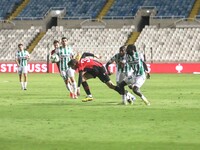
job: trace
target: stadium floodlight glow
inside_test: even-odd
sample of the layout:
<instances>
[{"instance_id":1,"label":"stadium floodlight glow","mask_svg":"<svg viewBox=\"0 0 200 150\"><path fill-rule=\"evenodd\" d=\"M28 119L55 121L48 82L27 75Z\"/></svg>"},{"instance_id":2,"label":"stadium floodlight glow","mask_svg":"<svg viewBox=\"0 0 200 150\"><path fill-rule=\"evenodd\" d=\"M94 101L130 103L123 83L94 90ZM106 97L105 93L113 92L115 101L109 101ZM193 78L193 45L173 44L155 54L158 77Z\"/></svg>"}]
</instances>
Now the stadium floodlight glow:
<instances>
[{"instance_id":1,"label":"stadium floodlight glow","mask_svg":"<svg viewBox=\"0 0 200 150\"><path fill-rule=\"evenodd\" d=\"M59 16L61 13L61 11L60 10L56 10L55 13L55 14Z\"/></svg>"},{"instance_id":2,"label":"stadium floodlight glow","mask_svg":"<svg viewBox=\"0 0 200 150\"><path fill-rule=\"evenodd\" d=\"M147 13L150 13L150 10L146 10Z\"/></svg>"}]
</instances>

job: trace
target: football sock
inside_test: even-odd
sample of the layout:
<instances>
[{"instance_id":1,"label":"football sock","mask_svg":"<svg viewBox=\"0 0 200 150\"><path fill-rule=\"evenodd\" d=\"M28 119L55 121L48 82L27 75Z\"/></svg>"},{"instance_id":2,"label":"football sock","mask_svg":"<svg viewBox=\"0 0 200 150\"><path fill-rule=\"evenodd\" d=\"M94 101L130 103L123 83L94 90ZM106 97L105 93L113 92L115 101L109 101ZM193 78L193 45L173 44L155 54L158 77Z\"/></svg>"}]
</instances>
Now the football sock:
<instances>
[{"instance_id":1,"label":"football sock","mask_svg":"<svg viewBox=\"0 0 200 150\"><path fill-rule=\"evenodd\" d=\"M24 86L23 82L20 82L22 90L23 88L24 90Z\"/></svg>"},{"instance_id":2,"label":"football sock","mask_svg":"<svg viewBox=\"0 0 200 150\"><path fill-rule=\"evenodd\" d=\"M122 96L122 103L126 105L127 105L127 101L126 94L125 94L123 95Z\"/></svg>"},{"instance_id":3,"label":"football sock","mask_svg":"<svg viewBox=\"0 0 200 150\"><path fill-rule=\"evenodd\" d=\"M75 94L77 94L77 85L75 80L73 83L72 81L72 85L74 93Z\"/></svg>"},{"instance_id":4,"label":"football sock","mask_svg":"<svg viewBox=\"0 0 200 150\"><path fill-rule=\"evenodd\" d=\"M70 83L67 83L66 85L66 89L67 88L69 92L73 93L72 88Z\"/></svg>"},{"instance_id":5,"label":"football sock","mask_svg":"<svg viewBox=\"0 0 200 150\"><path fill-rule=\"evenodd\" d=\"M24 89L28 88L27 87L27 82L24 82Z\"/></svg>"},{"instance_id":6,"label":"football sock","mask_svg":"<svg viewBox=\"0 0 200 150\"><path fill-rule=\"evenodd\" d=\"M89 86L85 80L83 83L82 81L82 85L87 95L91 95L91 93L89 87Z\"/></svg>"},{"instance_id":7,"label":"football sock","mask_svg":"<svg viewBox=\"0 0 200 150\"><path fill-rule=\"evenodd\" d=\"M142 100L147 100L147 99L143 94L141 97Z\"/></svg>"}]
</instances>

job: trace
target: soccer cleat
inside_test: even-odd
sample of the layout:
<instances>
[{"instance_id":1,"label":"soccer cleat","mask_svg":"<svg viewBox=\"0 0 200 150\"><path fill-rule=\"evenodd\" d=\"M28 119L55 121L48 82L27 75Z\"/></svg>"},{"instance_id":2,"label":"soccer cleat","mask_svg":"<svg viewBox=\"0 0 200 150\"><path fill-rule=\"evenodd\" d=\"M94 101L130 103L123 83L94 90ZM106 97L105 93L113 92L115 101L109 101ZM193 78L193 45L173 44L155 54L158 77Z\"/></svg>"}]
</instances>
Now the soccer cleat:
<instances>
[{"instance_id":1,"label":"soccer cleat","mask_svg":"<svg viewBox=\"0 0 200 150\"><path fill-rule=\"evenodd\" d=\"M71 91L70 93L70 98L73 98L74 96L74 95Z\"/></svg>"},{"instance_id":2,"label":"soccer cleat","mask_svg":"<svg viewBox=\"0 0 200 150\"><path fill-rule=\"evenodd\" d=\"M93 97L91 96L86 96L86 98L82 99L82 102L92 101L93 99Z\"/></svg>"},{"instance_id":3,"label":"soccer cleat","mask_svg":"<svg viewBox=\"0 0 200 150\"><path fill-rule=\"evenodd\" d=\"M27 90L25 87L24 90Z\"/></svg>"}]
</instances>

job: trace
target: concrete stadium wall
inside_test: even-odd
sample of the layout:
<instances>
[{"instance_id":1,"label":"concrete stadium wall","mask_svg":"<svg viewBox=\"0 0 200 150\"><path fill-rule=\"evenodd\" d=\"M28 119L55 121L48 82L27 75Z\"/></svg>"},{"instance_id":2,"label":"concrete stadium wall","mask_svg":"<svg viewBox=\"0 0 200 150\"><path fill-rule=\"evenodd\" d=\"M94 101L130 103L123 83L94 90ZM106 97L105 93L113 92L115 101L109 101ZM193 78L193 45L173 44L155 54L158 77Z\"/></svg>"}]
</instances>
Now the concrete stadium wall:
<instances>
[{"instance_id":1,"label":"concrete stadium wall","mask_svg":"<svg viewBox=\"0 0 200 150\"><path fill-rule=\"evenodd\" d=\"M49 27L49 25L48 25L51 20L51 17L48 16L41 20L13 20L11 25L11 23L9 23L1 22L0 27L0 29L28 29L32 26L40 26L42 27L42 31L47 31ZM124 25L135 25L137 31L137 29L138 19L136 18L134 19L121 19L123 20L117 19L103 19L102 21L106 24L105 28L120 28ZM174 23L181 19L180 18L162 19L155 19L150 17L149 24L151 25L155 25L161 28L169 27L173 27ZM70 28L68 29L75 28L81 28L81 23L86 20L66 20L59 18L58 17L57 24L59 26L64 26L64 28ZM87 26L97 26L97 24L91 21L92 22L87 22ZM99 23L99 25L104 25L101 23ZM199 18L198 20L200 20ZM86 25L85 23L84 25Z\"/></svg>"}]
</instances>

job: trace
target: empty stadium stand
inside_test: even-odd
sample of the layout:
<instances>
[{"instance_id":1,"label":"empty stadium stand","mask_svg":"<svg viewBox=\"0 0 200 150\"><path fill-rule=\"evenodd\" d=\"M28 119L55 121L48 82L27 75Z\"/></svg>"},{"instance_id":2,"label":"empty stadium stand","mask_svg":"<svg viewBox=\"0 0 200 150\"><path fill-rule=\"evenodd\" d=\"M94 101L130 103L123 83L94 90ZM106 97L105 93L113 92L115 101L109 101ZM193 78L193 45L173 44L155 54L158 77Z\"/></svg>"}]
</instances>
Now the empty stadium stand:
<instances>
[{"instance_id":1,"label":"empty stadium stand","mask_svg":"<svg viewBox=\"0 0 200 150\"><path fill-rule=\"evenodd\" d=\"M46 0L30 0L29 2L19 15L16 17L28 17L32 18L33 17L40 18L45 16L48 11L52 7L65 7L67 11L64 17L71 17L73 18L82 16L83 17L89 17L96 18L99 14L105 5L107 1L105 0L99 0L94 3L92 0L85 1L83 0L50 0L52 1ZM115 0L112 4L112 5L108 12L103 15L110 16L135 16L139 8L145 6L152 6L156 8L158 13L157 12L157 16L181 16L188 17L192 8L194 4L195 0L165 0L161 1L153 0ZM2 0L0 3L0 9L0 17L4 17L12 12L14 7L22 1L20 0Z\"/></svg>"},{"instance_id":2,"label":"empty stadium stand","mask_svg":"<svg viewBox=\"0 0 200 150\"><path fill-rule=\"evenodd\" d=\"M15 52L17 48L18 43L23 43L26 47L30 46L39 34L45 34L39 42L32 46L33 50L31 54L31 61L46 61L47 55L53 48L52 42L56 39L59 40L64 36L68 38L73 48L77 52L82 53L87 51L102 55L101 61L105 62L113 55L118 52L120 46L125 44L134 42L140 52L146 53L147 61L156 62L196 62L200 61L200 12L198 5L199 5L200 0L164 0L160 1L156 0L111 0L107 11L105 8L103 15L108 18L104 19L110 24L106 24L102 27L93 27L89 25L86 29L81 26L81 22L84 22L84 17L101 18L100 13L107 4L107 0L100 0L95 2L91 0L37 0L29 0L29 2L17 17L21 17L12 22L12 26L8 29L6 29L7 25L0 24L0 61L13 61ZM161 16L161 19L154 19L153 16L148 16L148 26L141 27L140 20L142 16L139 18L129 18L125 21L124 19L119 19L121 15L123 17L134 16L138 13L138 9L144 7L155 7L157 11L156 16ZM13 12L16 7L22 4L22 0L0 0L0 23L2 23L7 16ZM51 23L51 15L46 18L45 14L52 8L57 8L66 7L66 12L62 17L57 20L58 25L47 26ZM195 25L187 23L189 19L184 18L190 16L199 15L195 18L196 23ZM177 24L180 22L180 18L173 20L173 16L180 16L185 19L186 24ZM118 19L107 19L114 16L118 16ZM195 5L195 13L191 13L191 12ZM35 19L37 20L31 22L28 18ZM161 26L160 27L160 23L165 25ZM68 24L72 24L69 28ZM79 16L81 21L78 21ZM137 31L139 27L141 30ZM43 18L40 20L36 19Z\"/></svg>"},{"instance_id":3,"label":"empty stadium stand","mask_svg":"<svg viewBox=\"0 0 200 150\"><path fill-rule=\"evenodd\" d=\"M18 49L17 45L20 43L23 43L24 47L27 47L32 41L40 31L40 27L31 27L30 29L26 30L22 29L14 30L0 30L0 60L3 61L14 61L15 57L15 53Z\"/></svg>"},{"instance_id":4,"label":"empty stadium stand","mask_svg":"<svg viewBox=\"0 0 200 150\"><path fill-rule=\"evenodd\" d=\"M116 0L110 10L108 11L107 16L134 16L139 8L139 7L146 6L155 6L157 10L158 11L157 16L181 16L188 17L188 16L193 5L195 1L196 0L164 0L160 1L156 0Z\"/></svg>"},{"instance_id":5,"label":"empty stadium stand","mask_svg":"<svg viewBox=\"0 0 200 150\"><path fill-rule=\"evenodd\" d=\"M0 3L0 20L4 20L9 14L11 14L14 9L17 5L19 5L22 0L1 0Z\"/></svg>"},{"instance_id":6,"label":"empty stadium stand","mask_svg":"<svg viewBox=\"0 0 200 150\"><path fill-rule=\"evenodd\" d=\"M134 29L134 26L125 26L120 29L108 29L100 28L102 29L97 28L81 29L65 29L61 26L56 27L51 28L53 29L49 29L45 35L38 44L35 48L31 55L31 60L35 61L39 60L40 61L45 61L47 56L48 52L53 49L53 44L51 43L55 40L59 40L63 37L61 36L67 37L75 52L83 53L84 52L89 52L93 53L98 54L102 57L101 61L105 62L106 61L120 49L118 48L125 44L130 34Z\"/></svg>"},{"instance_id":7,"label":"empty stadium stand","mask_svg":"<svg viewBox=\"0 0 200 150\"><path fill-rule=\"evenodd\" d=\"M51 7L66 7L66 12L65 17L81 17L79 16L85 17L89 16L94 17L96 17L105 4L106 2L106 0L100 0L95 2L91 0L87 1L81 0L50 0L52 1L46 0L31 0L30 2L20 14L18 17L43 17Z\"/></svg>"},{"instance_id":8,"label":"empty stadium stand","mask_svg":"<svg viewBox=\"0 0 200 150\"><path fill-rule=\"evenodd\" d=\"M147 61L162 62L198 62L200 59L200 42L199 44L200 36L200 28L160 28L160 29L155 26L146 26L138 38L138 39L135 44L142 53L146 53L147 59ZM145 44L145 48L144 50L144 46Z\"/></svg>"}]
</instances>

